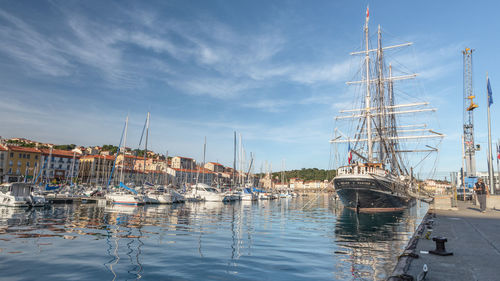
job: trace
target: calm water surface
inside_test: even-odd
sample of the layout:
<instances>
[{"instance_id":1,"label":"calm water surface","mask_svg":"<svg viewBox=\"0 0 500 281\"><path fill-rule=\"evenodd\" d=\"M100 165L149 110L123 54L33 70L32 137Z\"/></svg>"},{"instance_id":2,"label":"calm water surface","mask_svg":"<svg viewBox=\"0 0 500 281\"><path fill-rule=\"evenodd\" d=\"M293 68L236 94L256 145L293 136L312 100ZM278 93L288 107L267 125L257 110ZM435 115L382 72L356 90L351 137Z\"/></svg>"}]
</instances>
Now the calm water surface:
<instances>
[{"instance_id":1,"label":"calm water surface","mask_svg":"<svg viewBox=\"0 0 500 281\"><path fill-rule=\"evenodd\" d=\"M379 214L358 214L346 209L325 195L268 201L223 203L212 202L157 206L130 207L126 206L100 207L93 205L56 205L46 209L25 209L0 208L0 280L256 280L382 280L390 274L398 256L428 208L419 204L403 212Z\"/></svg>"}]
</instances>

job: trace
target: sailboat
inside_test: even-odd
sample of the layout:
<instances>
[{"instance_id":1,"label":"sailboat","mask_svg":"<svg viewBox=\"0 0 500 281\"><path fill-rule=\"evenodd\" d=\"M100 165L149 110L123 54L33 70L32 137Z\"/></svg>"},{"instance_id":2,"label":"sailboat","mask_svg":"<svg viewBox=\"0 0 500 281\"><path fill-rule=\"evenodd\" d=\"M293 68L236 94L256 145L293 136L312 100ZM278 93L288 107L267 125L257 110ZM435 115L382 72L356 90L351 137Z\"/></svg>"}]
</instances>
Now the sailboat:
<instances>
[{"instance_id":1,"label":"sailboat","mask_svg":"<svg viewBox=\"0 0 500 281\"><path fill-rule=\"evenodd\" d=\"M364 50L351 53L351 55L363 55L362 79L358 81L347 82L348 85L358 85L360 90L359 107L354 109L342 110L336 119L352 119L353 131L351 135L347 135L337 130L334 138L329 142L348 144L348 155L349 165L337 169L337 175L333 180L336 191L341 201L346 207L360 211L394 211L403 209L411 202L415 196L413 188L414 183L412 167L408 168L407 153L431 153L436 152L437 148L427 145L424 149L407 149L411 146L405 142L419 140L442 139L444 135L427 128L427 124L418 124L402 125L402 115L426 112L431 112L437 109L428 108L429 102L419 102L403 104L396 104L393 85L396 81L416 78L416 74L393 76L391 64L387 65L385 61L384 53L393 49L413 44L408 43L385 47L382 46L382 35L380 25L378 28L377 47L370 50L369 37L369 11L367 7L364 29ZM417 131L422 135L414 135Z\"/></svg>"},{"instance_id":2,"label":"sailboat","mask_svg":"<svg viewBox=\"0 0 500 281\"><path fill-rule=\"evenodd\" d=\"M126 118L125 125L117 152L115 158L112 170L108 182L107 187L108 191L112 180L117 158L121 150L122 141L123 139L123 153L124 159L121 167L120 176L119 186L120 190L112 191L105 195L106 200L114 204L132 205L135 206L144 204L143 196L137 193L137 191L132 188L128 187L123 183L124 179L123 171L125 164L125 153L126 141L128 126L128 115Z\"/></svg>"}]
</instances>

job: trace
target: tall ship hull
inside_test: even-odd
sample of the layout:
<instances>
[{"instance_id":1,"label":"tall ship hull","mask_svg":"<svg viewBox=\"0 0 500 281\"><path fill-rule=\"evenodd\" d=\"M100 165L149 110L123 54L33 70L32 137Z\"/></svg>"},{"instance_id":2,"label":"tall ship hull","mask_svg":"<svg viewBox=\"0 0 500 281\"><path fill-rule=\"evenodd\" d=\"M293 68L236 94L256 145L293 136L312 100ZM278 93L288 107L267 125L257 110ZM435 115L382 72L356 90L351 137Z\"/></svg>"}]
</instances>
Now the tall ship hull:
<instances>
[{"instance_id":1,"label":"tall ship hull","mask_svg":"<svg viewBox=\"0 0 500 281\"><path fill-rule=\"evenodd\" d=\"M372 175L345 175L334 178L334 185L340 199L345 207L362 211L372 211L376 212L383 211L396 211L404 209L411 202L411 198L403 192L394 191L397 190L403 191L407 188L406 184L398 182L391 178Z\"/></svg>"}]
</instances>

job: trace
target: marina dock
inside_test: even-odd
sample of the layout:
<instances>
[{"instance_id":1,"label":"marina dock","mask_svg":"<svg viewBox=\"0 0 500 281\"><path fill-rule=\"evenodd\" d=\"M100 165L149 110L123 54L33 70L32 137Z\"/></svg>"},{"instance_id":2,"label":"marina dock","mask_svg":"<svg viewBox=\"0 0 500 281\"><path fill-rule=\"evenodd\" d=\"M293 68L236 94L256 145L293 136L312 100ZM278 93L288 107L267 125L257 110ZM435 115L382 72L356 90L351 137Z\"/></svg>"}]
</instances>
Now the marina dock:
<instances>
[{"instance_id":1,"label":"marina dock","mask_svg":"<svg viewBox=\"0 0 500 281\"><path fill-rule=\"evenodd\" d=\"M79 197L61 196L47 196L46 199L50 204L68 204L77 203L82 204L80 203L87 204L85 203L93 204L95 203L99 205L106 205L106 199L103 197L83 197L77 196Z\"/></svg>"},{"instance_id":2,"label":"marina dock","mask_svg":"<svg viewBox=\"0 0 500 281\"><path fill-rule=\"evenodd\" d=\"M499 280L500 272L499 262L500 258L500 209L494 207L486 209L486 213L481 213L478 205L468 202L459 201L457 205L458 210L451 210L431 209L412 239L409 243L407 249L400 258L399 262L396 266L392 276L387 280L422 280L417 277L423 275L423 266L427 265L428 271L425 280ZM431 239L435 237L444 237L448 240L445 244L445 251L454 254L445 256L436 255L428 252L436 249L436 243Z\"/></svg>"}]
</instances>

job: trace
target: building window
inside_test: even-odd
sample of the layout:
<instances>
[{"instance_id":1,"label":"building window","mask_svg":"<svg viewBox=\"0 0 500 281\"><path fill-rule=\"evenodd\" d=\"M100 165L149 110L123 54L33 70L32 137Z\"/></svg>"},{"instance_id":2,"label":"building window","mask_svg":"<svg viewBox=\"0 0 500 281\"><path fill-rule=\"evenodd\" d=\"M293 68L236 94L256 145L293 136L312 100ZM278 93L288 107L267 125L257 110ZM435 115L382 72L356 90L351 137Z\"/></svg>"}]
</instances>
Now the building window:
<instances>
[{"instance_id":1,"label":"building window","mask_svg":"<svg viewBox=\"0 0 500 281\"><path fill-rule=\"evenodd\" d=\"M50 167L52 170L54 168L54 164L51 164Z\"/></svg>"},{"instance_id":2,"label":"building window","mask_svg":"<svg viewBox=\"0 0 500 281\"><path fill-rule=\"evenodd\" d=\"M23 158L26 159L27 155L25 154L23 154Z\"/></svg>"},{"instance_id":3,"label":"building window","mask_svg":"<svg viewBox=\"0 0 500 281\"><path fill-rule=\"evenodd\" d=\"M9 162L9 166L12 166L13 165L13 161L11 159Z\"/></svg>"},{"instance_id":4,"label":"building window","mask_svg":"<svg viewBox=\"0 0 500 281\"><path fill-rule=\"evenodd\" d=\"M62 169L62 164L59 164L59 169Z\"/></svg>"},{"instance_id":5,"label":"building window","mask_svg":"<svg viewBox=\"0 0 500 281\"><path fill-rule=\"evenodd\" d=\"M27 157L27 159L30 159L30 156L32 155L28 154Z\"/></svg>"},{"instance_id":6,"label":"building window","mask_svg":"<svg viewBox=\"0 0 500 281\"><path fill-rule=\"evenodd\" d=\"M18 168L16 171L16 174L20 174L20 170Z\"/></svg>"},{"instance_id":7,"label":"building window","mask_svg":"<svg viewBox=\"0 0 500 281\"><path fill-rule=\"evenodd\" d=\"M38 165L37 166L38 162L35 162L34 165L34 167L37 167Z\"/></svg>"},{"instance_id":8,"label":"building window","mask_svg":"<svg viewBox=\"0 0 500 281\"><path fill-rule=\"evenodd\" d=\"M13 158L14 157L14 153L11 152L10 154L10 158Z\"/></svg>"},{"instance_id":9,"label":"building window","mask_svg":"<svg viewBox=\"0 0 500 281\"><path fill-rule=\"evenodd\" d=\"M29 167L30 166L30 162L26 162L26 166Z\"/></svg>"},{"instance_id":10,"label":"building window","mask_svg":"<svg viewBox=\"0 0 500 281\"><path fill-rule=\"evenodd\" d=\"M21 166L21 161L18 161L17 165L20 166Z\"/></svg>"},{"instance_id":11,"label":"building window","mask_svg":"<svg viewBox=\"0 0 500 281\"><path fill-rule=\"evenodd\" d=\"M35 160L39 159L38 158L37 154L36 156L35 154Z\"/></svg>"},{"instance_id":12,"label":"building window","mask_svg":"<svg viewBox=\"0 0 500 281\"><path fill-rule=\"evenodd\" d=\"M12 168L9 168L8 174L12 174Z\"/></svg>"},{"instance_id":13,"label":"building window","mask_svg":"<svg viewBox=\"0 0 500 281\"><path fill-rule=\"evenodd\" d=\"M20 152L19 154L19 158L22 158L22 154Z\"/></svg>"}]
</instances>

